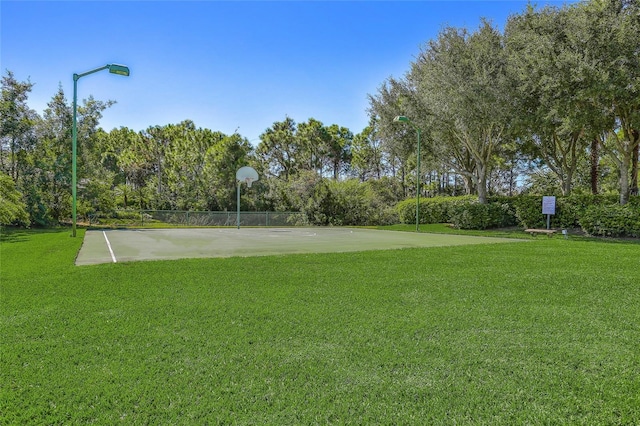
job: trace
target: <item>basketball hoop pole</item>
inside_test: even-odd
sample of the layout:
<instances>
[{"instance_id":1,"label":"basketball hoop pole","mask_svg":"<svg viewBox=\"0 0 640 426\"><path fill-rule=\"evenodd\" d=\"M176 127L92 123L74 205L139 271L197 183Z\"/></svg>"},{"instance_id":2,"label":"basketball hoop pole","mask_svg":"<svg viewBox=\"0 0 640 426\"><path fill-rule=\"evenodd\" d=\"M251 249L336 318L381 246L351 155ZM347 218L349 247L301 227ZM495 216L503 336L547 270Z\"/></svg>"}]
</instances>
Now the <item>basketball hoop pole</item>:
<instances>
[{"instance_id":1,"label":"basketball hoop pole","mask_svg":"<svg viewBox=\"0 0 640 426\"><path fill-rule=\"evenodd\" d=\"M239 179L237 182L237 229L240 229L240 190L241 182Z\"/></svg>"},{"instance_id":2,"label":"basketball hoop pole","mask_svg":"<svg viewBox=\"0 0 640 426\"><path fill-rule=\"evenodd\" d=\"M240 229L240 188L243 181L246 183L248 188L250 188L253 181L257 181L259 177L257 172L253 168L245 166L237 170L236 174L237 186L237 228Z\"/></svg>"}]
</instances>

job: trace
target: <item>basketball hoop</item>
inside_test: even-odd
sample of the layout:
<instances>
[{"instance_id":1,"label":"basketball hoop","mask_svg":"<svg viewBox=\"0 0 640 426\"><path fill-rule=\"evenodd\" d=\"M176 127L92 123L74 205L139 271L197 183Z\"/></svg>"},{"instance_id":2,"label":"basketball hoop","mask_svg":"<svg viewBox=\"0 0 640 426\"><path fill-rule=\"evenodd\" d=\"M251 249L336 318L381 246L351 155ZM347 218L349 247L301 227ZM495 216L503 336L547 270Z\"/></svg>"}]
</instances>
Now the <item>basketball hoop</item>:
<instances>
[{"instance_id":1,"label":"basketball hoop","mask_svg":"<svg viewBox=\"0 0 640 426\"><path fill-rule=\"evenodd\" d=\"M259 178L258 173L251 167L246 166L239 169L236 174L236 178L239 182L245 182L248 188L252 187L251 186L253 181L257 181Z\"/></svg>"}]
</instances>

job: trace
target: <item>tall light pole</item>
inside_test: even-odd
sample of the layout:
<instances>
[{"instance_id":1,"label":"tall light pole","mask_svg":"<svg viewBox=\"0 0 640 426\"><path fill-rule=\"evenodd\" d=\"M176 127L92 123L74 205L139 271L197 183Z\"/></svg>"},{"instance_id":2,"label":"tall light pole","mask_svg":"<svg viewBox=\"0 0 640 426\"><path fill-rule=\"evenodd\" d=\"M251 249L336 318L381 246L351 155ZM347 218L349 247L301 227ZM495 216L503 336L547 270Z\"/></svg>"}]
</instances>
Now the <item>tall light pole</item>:
<instances>
[{"instance_id":1,"label":"tall light pole","mask_svg":"<svg viewBox=\"0 0 640 426\"><path fill-rule=\"evenodd\" d=\"M97 72L108 69L110 73L126 76L130 75L129 69L127 66L115 64L107 64L107 65L79 74L73 74L73 114L72 137L72 237L76 237L77 215L77 81L82 77Z\"/></svg>"},{"instance_id":2,"label":"tall light pole","mask_svg":"<svg viewBox=\"0 0 640 426\"><path fill-rule=\"evenodd\" d=\"M420 142L420 137L421 129L414 124L408 117L404 116L396 116L394 119L395 122L403 122L407 123L413 127L417 132L417 158L416 197L416 232L419 232L419 223L420 201Z\"/></svg>"}]
</instances>

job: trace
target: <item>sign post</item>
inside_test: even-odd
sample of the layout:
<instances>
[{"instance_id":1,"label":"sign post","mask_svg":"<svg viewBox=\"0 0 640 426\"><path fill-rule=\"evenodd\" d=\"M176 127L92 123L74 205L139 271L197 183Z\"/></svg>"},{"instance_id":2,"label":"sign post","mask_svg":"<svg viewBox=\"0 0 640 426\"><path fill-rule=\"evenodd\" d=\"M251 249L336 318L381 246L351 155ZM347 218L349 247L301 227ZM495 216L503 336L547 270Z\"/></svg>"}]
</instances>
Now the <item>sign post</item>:
<instances>
[{"instance_id":1,"label":"sign post","mask_svg":"<svg viewBox=\"0 0 640 426\"><path fill-rule=\"evenodd\" d=\"M556 200L556 196L543 196L542 201L542 213L547 216L547 228L545 229L550 229L550 216L555 214Z\"/></svg>"}]
</instances>

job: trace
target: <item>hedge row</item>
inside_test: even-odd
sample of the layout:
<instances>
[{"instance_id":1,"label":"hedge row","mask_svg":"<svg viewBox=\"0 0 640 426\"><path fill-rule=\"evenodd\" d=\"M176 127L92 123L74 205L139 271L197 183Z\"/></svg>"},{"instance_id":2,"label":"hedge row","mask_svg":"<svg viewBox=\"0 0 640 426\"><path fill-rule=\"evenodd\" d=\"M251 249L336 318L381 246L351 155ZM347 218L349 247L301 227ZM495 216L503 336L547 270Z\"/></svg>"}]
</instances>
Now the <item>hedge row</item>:
<instances>
[{"instance_id":1,"label":"hedge row","mask_svg":"<svg viewBox=\"0 0 640 426\"><path fill-rule=\"evenodd\" d=\"M546 216L541 213L542 196L490 197L487 204L479 204L476 197L465 196L463 197L438 197L422 199L420 203L420 223L450 223L461 229L485 229L516 226L527 228L546 228ZM580 196L556 197L556 214L551 216L550 224L552 228L570 229L581 228L590 235L607 236L621 236L640 237L640 197L632 197L627 205L621 207L618 203L618 197L614 195L578 195ZM415 223L416 199L409 199L397 204L397 210L402 223Z\"/></svg>"},{"instance_id":2,"label":"hedge row","mask_svg":"<svg viewBox=\"0 0 640 426\"><path fill-rule=\"evenodd\" d=\"M586 233L596 236L627 237L633 237L640 238L640 206L636 206L628 204L624 206L616 205L603 206L599 205L590 206L586 209L580 220L582 228Z\"/></svg>"},{"instance_id":3,"label":"hedge row","mask_svg":"<svg viewBox=\"0 0 640 426\"><path fill-rule=\"evenodd\" d=\"M443 197L423 198L420 202L420 223L451 223L451 218L458 207L469 205L473 203L477 203L477 197L473 196L462 196L460 197ZM397 204L396 208L401 222L404 223L415 223L416 219L416 199L407 199Z\"/></svg>"}]
</instances>

